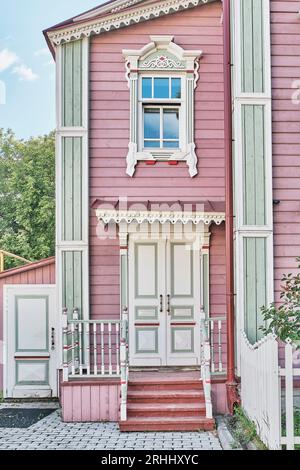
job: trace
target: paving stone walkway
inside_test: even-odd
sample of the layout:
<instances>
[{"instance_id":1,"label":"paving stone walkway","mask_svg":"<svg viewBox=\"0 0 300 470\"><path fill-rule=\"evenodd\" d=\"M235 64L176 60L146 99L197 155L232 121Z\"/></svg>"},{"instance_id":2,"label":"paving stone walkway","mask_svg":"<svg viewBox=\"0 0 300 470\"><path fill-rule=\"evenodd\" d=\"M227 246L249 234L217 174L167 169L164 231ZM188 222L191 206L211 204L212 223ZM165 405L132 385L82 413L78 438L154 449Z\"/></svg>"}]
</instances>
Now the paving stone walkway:
<instances>
[{"instance_id":1,"label":"paving stone walkway","mask_svg":"<svg viewBox=\"0 0 300 470\"><path fill-rule=\"evenodd\" d=\"M62 423L59 410L54 410L52 414L26 429L16 429L0 428L0 450L197 450L221 450L220 442L215 433L206 432L200 433L182 433L178 432L158 433L120 433L117 423Z\"/></svg>"}]
</instances>

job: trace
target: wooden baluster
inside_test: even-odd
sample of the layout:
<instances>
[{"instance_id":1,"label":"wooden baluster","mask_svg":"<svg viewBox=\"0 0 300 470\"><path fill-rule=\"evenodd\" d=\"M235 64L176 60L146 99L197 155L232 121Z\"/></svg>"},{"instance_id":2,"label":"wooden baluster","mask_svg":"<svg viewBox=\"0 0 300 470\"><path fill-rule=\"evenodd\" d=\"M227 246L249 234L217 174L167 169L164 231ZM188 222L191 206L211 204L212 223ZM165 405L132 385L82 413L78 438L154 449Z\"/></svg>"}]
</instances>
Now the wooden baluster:
<instances>
[{"instance_id":1,"label":"wooden baluster","mask_svg":"<svg viewBox=\"0 0 300 470\"><path fill-rule=\"evenodd\" d=\"M122 313L121 330L120 356L121 366L121 398L120 417L121 421L126 421L127 417L127 391L128 373L127 340L128 317L128 313L127 308L124 308Z\"/></svg>"},{"instance_id":2,"label":"wooden baluster","mask_svg":"<svg viewBox=\"0 0 300 470\"><path fill-rule=\"evenodd\" d=\"M74 339L72 347L72 353L74 347L74 356L72 354L72 363L74 364L75 374L77 373L79 365L79 352L78 348L79 344L79 326L77 322L78 322L79 318L79 309L75 307L73 310L72 318L75 323L73 324L74 328ZM73 356L74 357L74 361L73 358Z\"/></svg>"},{"instance_id":3,"label":"wooden baluster","mask_svg":"<svg viewBox=\"0 0 300 470\"><path fill-rule=\"evenodd\" d=\"M111 339L112 325L110 322L108 325L108 343L109 361L109 375L112 375L112 344Z\"/></svg>"},{"instance_id":4,"label":"wooden baluster","mask_svg":"<svg viewBox=\"0 0 300 470\"><path fill-rule=\"evenodd\" d=\"M79 373L82 377L83 373L83 351L82 344L83 340L82 324L81 321L78 325L79 343Z\"/></svg>"},{"instance_id":5,"label":"wooden baluster","mask_svg":"<svg viewBox=\"0 0 300 470\"><path fill-rule=\"evenodd\" d=\"M97 324L95 323L93 323L93 339L94 357L94 375L96 376L98 372L97 367Z\"/></svg>"},{"instance_id":6,"label":"wooden baluster","mask_svg":"<svg viewBox=\"0 0 300 470\"><path fill-rule=\"evenodd\" d=\"M210 324L210 337L211 361L211 372L214 373L215 371L215 359L214 336L214 321L215 320L211 319Z\"/></svg>"},{"instance_id":7,"label":"wooden baluster","mask_svg":"<svg viewBox=\"0 0 300 470\"><path fill-rule=\"evenodd\" d=\"M68 345L68 309L64 307L62 317L62 325L63 345L63 381L68 381L69 376L68 357L69 348Z\"/></svg>"},{"instance_id":8,"label":"wooden baluster","mask_svg":"<svg viewBox=\"0 0 300 470\"><path fill-rule=\"evenodd\" d=\"M120 373L120 350L119 352L120 346L120 336L119 327L119 323L116 323L115 325L116 349L116 374L119 375Z\"/></svg>"},{"instance_id":9,"label":"wooden baluster","mask_svg":"<svg viewBox=\"0 0 300 470\"><path fill-rule=\"evenodd\" d=\"M72 375L75 375L76 371L75 362L75 349L76 345L75 330L75 324L73 321L71 324L71 355L72 359L71 366L71 371Z\"/></svg>"},{"instance_id":10,"label":"wooden baluster","mask_svg":"<svg viewBox=\"0 0 300 470\"><path fill-rule=\"evenodd\" d=\"M105 369L104 352L104 323L101 323L101 329L100 333L101 343L101 374L104 375L105 373Z\"/></svg>"},{"instance_id":11,"label":"wooden baluster","mask_svg":"<svg viewBox=\"0 0 300 470\"><path fill-rule=\"evenodd\" d=\"M223 370L222 357L222 322L220 319L218 322L218 347L219 365L219 372L222 372Z\"/></svg>"},{"instance_id":12,"label":"wooden baluster","mask_svg":"<svg viewBox=\"0 0 300 470\"><path fill-rule=\"evenodd\" d=\"M86 349L85 347L86 352L86 356L85 360L87 372L87 375L90 375L90 324L89 322L85 324L85 330L86 336L85 334L86 340Z\"/></svg>"}]
</instances>

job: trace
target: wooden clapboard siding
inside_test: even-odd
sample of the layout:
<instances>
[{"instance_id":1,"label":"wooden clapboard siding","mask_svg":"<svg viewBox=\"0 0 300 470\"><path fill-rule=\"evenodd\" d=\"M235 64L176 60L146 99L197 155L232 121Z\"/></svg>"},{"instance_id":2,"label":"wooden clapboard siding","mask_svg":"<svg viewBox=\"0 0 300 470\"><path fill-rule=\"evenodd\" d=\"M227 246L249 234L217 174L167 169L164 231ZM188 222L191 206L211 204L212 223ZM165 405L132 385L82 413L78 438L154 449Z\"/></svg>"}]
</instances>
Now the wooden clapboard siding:
<instances>
[{"instance_id":1,"label":"wooden clapboard siding","mask_svg":"<svg viewBox=\"0 0 300 470\"><path fill-rule=\"evenodd\" d=\"M119 421L120 391L120 384L117 382L90 382L87 381L79 383L66 382L61 385L62 418L64 422L88 422L115 421Z\"/></svg>"},{"instance_id":2,"label":"wooden clapboard siding","mask_svg":"<svg viewBox=\"0 0 300 470\"><path fill-rule=\"evenodd\" d=\"M300 147L299 143L300 115L300 104L293 103L292 95L295 91L292 83L297 80L299 89L300 65L300 23L298 14L299 10L299 1L279 1L271 0L272 81L273 106L273 179L274 199L281 200L280 204L274 207L274 242L275 258L274 263L275 285L275 299L279 302L279 293L283 273L295 272L297 264L295 258L300 255L300 185L299 181L300 171Z\"/></svg>"},{"instance_id":3,"label":"wooden clapboard siding","mask_svg":"<svg viewBox=\"0 0 300 470\"><path fill-rule=\"evenodd\" d=\"M126 196L132 200L148 199L158 201L170 201L170 199L224 201L224 125L223 48L221 16L222 12L221 2L214 3L178 13L91 38L90 55L90 192L91 201L97 198L117 199L121 196ZM183 163L173 166L159 162L154 166L149 166L140 161L133 179L126 176L126 160L129 138L129 91L125 77L125 68L122 50L128 48L139 48L148 43L152 34L172 34L176 43L187 49L202 49L204 53L200 64L200 77L195 94L195 138L197 149L199 175L193 179L189 177L187 165ZM118 240L99 240L96 233L96 219L94 211L90 212L90 256L91 314L93 318L118 318L120 309L119 288L119 247ZM212 253L216 253L213 259L211 278L214 285L212 289L212 311L216 314L225 314L224 284L224 227L213 228L214 233Z\"/></svg>"},{"instance_id":4,"label":"wooden clapboard siding","mask_svg":"<svg viewBox=\"0 0 300 470\"><path fill-rule=\"evenodd\" d=\"M14 269L13 269L0 273L0 392L3 388L3 326L4 328L3 319L3 295L4 285L17 284L55 284L55 260L53 257L48 259L44 260Z\"/></svg>"}]
</instances>

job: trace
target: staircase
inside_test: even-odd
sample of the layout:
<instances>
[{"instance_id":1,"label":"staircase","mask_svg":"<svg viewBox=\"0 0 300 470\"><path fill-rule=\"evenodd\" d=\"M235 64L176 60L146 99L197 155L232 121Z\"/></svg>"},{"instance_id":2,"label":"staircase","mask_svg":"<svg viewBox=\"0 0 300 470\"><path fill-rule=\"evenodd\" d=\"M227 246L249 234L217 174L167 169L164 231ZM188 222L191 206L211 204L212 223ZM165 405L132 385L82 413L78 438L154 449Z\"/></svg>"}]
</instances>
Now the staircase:
<instances>
[{"instance_id":1,"label":"staircase","mask_svg":"<svg viewBox=\"0 0 300 470\"><path fill-rule=\"evenodd\" d=\"M215 423L214 419L210 419L206 418L206 409L203 388L199 371L153 372L129 372L127 403L127 421L121 421L119 425L122 432L141 431L189 431L210 430L214 429Z\"/></svg>"}]
</instances>

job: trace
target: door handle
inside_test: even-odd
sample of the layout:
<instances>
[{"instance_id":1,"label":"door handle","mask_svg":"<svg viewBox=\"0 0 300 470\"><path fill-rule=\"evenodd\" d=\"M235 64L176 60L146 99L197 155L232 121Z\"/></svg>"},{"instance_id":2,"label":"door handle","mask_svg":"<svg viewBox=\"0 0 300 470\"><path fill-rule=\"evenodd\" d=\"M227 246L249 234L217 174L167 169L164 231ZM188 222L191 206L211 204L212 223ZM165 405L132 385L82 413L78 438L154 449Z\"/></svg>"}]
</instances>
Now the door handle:
<instances>
[{"instance_id":1,"label":"door handle","mask_svg":"<svg viewBox=\"0 0 300 470\"><path fill-rule=\"evenodd\" d=\"M163 295L160 295L160 313L164 312L163 311Z\"/></svg>"},{"instance_id":2,"label":"door handle","mask_svg":"<svg viewBox=\"0 0 300 470\"><path fill-rule=\"evenodd\" d=\"M55 328L52 327L51 330L51 350L55 350Z\"/></svg>"},{"instance_id":3,"label":"door handle","mask_svg":"<svg viewBox=\"0 0 300 470\"><path fill-rule=\"evenodd\" d=\"M171 310L170 303L171 297L168 293L167 298L167 312L170 316Z\"/></svg>"}]
</instances>

